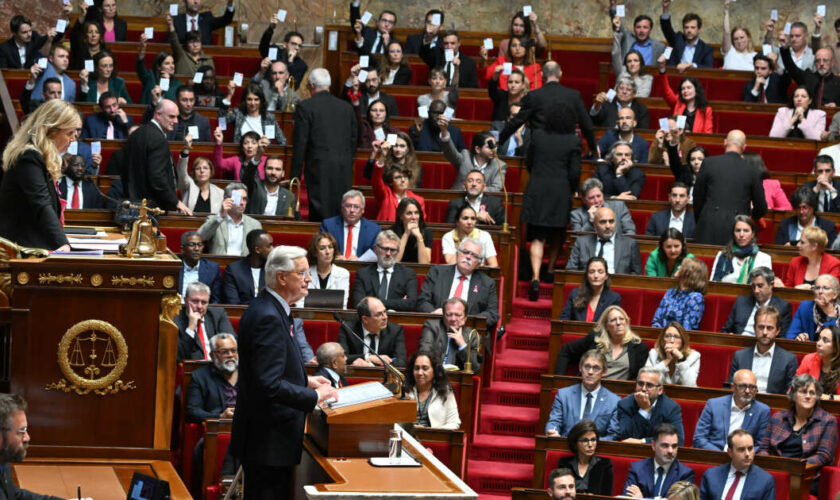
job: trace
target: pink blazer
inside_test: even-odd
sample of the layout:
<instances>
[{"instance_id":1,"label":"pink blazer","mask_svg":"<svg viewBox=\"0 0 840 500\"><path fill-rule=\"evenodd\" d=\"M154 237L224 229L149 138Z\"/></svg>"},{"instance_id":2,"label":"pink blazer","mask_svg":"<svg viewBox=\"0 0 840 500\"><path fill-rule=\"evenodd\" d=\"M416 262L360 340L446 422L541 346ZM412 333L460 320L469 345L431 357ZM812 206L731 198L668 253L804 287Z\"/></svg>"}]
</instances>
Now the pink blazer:
<instances>
[{"instance_id":1,"label":"pink blazer","mask_svg":"<svg viewBox=\"0 0 840 500\"><path fill-rule=\"evenodd\" d=\"M810 109L804 121L797 126L802 131L805 138L813 140L820 140L821 133L826 130L826 115L825 111L818 109ZM780 107L777 112L769 136L779 138L786 137L790 130L790 120L793 115L794 110L789 107Z\"/></svg>"},{"instance_id":2,"label":"pink blazer","mask_svg":"<svg viewBox=\"0 0 840 500\"><path fill-rule=\"evenodd\" d=\"M780 210L787 211L792 210L792 207L778 180L772 179L764 179L763 183L768 209L775 210Z\"/></svg>"},{"instance_id":3,"label":"pink blazer","mask_svg":"<svg viewBox=\"0 0 840 500\"><path fill-rule=\"evenodd\" d=\"M673 115L678 116L685 113L686 105L679 100L678 94L673 91L667 77L667 73L659 75L660 84L664 91L664 98L667 104L673 107ZM694 123L691 132L698 133L713 133L714 124L712 108L708 106L704 109L698 109L695 115Z\"/></svg>"},{"instance_id":4,"label":"pink blazer","mask_svg":"<svg viewBox=\"0 0 840 500\"><path fill-rule=\"evenodd\" d=\"M215 169L215 176L218 178L228 178L232 172L234 180L240 180L241 160L238 155L225 158L223 156L223 146L215 143L214 147L212 159ZM259 178L264 179L264 167L267 157L263 155L258 166Z\"/></svg>"}]
</instances>

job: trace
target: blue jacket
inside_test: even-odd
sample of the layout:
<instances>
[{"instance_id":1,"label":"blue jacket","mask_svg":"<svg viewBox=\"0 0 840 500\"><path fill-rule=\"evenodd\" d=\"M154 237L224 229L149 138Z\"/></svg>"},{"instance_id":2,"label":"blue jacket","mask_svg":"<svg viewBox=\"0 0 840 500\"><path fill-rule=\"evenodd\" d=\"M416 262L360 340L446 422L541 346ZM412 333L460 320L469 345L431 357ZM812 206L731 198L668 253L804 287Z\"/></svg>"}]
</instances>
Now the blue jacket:
<instances>
[{"instance_id":1,"label":"blue jacket","mask_svg":"<svg viewBox=\"0 0 840 500\"><path fill-rule=\"evenodd\" d=\"M107 136L108 121L103 112L92 115L89 115L85 120L82 132L82 137L90 139L103 139ZM128 121L122 124L119 119L114 119L114 139L123 139L127 137L127 132L128 128L133 122L131 117L127 115Z\"/></svg>"},{"instance_id":2,"label":"blue jacket","mask_svg":"<svg viewBox=\"0 0 840 500\"><path fill-rule=\"evenodd\" d=\"M623 493L626 493L627 488L632 485L639 486L644 498L653 498L659 495L654 492L655 480L655 462L653 457L637 461L632 463L629 470ZM665 495L671 486L678 481L686 481L693 482L694 478L694 471L689 467L684 465L676 458L667 473L660 490L661 495Z\"/></svg>"},{"instance_id":3,"label":"blue jacket","mask_svg":"<svg viewBox=\"0 0 840 500\"><path fill-rule=\"evenodd\" d=\"M210 303L218 303L220 298L221 284L220 269L218 263L201 257L199 268L199 281L210 287L211 292ZM183 263L179 273L177 293L181 293L183 289L184 269Z\"/></svg>"},{"instance_id":4,"label":"blue jacket","mask_svg":"<svg viewBox=\"0 0 840 500\"><path fill-rule=\"evenodd\" d=\"M668 43L673 49L671 56L668 62L668 66L675 66L680 63L686 47L686 40L683 32L675 32L671 23L671 16L660 16L660 25L664 35ZM714 51L712 47L705 43L702 39L698 39L696 43L694 56L691 61L699 68L712 68L714 64Z\"/></svg>"},{"instance_id":5,"label":"blue jacket","mask_svg":"<svg viewBox=\"0 0 840 500\"><path fill-rule=\"evenodd\" d=\"M545 427L546 433L550 430L556 430L561 436L566 436L574 425L580 421L581 410L581 383L558 390L554 399L550 415ZM620 399L620 398L602 385L598 391L597 401L593 401L593 407L589 419L595 422L602 436L606 434L610 420Z\"/></svg>"},{"instance_id":6,"label":"blue jacket","mask_svg":"<svg viewBox=\"0 0 840 500\"><path fill-rule=\"evenodd\" d=\"M244 257L233 262L226 266L224 276L222 277L221 296L221 302L227 304L249 304L255 297L255 286L248 257ZM259 271L259 282L256 289L261 290L265 285L265 273L264 268Z\"/></svg>"},{"instance_id":7,"label":"blue jacket","mask_svg":"<svg viewBox=\"0 0 840 500\"><path fill-rule=\"evenodd\" d=\"M31 101L43 101L43 85L45 80L52 77L59 77L52 64L53 63L48 62L47 67L36 81L35 85L31 93ZM72 103L76 101L76 83L65 73L59 78L63 81L64 95L63 100Z\"/></svg>"},{"instance_id":8,"label":"blue jacket","mask_svg":"<svg viewBox=\"0 0 840 500\"><path fill-rule=\"evenodd\" d=\"M752 465L747 473L741 495L741 500L772 500L776 498L774 481L772 475L756 465ZM718 500L723 497L723 491L731 465L729 462L709 469L703 474L700 490L700 500Z\"/></svg>"},{"instance_id":9,"label":"blue jacket","mask_svg":"<svg viewBox=\"0 0 840 500\"><path fill-rule=\"evenodd\" d=\"M795 313L791 324L786 334L786 338L793 339L799 334L804 332L808 334L810 340L814 341L816 338L816 325L814 321L814 312L815 302L812 300L806 300L801 302ZM835 325L835 320L828 320L823 326L831 326Z\"/></svg>"},{"instance_id":10,"label":"blue jacket","mask_svg":"<svg viewBox=\"0 0 840 500\"><path fill-rule=\"evenodd\" d=\"M727 395L708 400L697 423L693 438L692 447L697 448L723 451L730 428L730 418L733 395ZM753 401L752 406L744 418L742 429L747 430L753 437L755 442L760 442L767 428L771 411L767 405L759 401Z\"/></svg>"},{"instance_id":11,"label":"blue jacket","mask_svg":"<svg viewBox=\"0 0 840 500\"><path fill-rule=\"evenodd\" d=\"M635 163L647 163L649 155L649 143L639 135L634 134L632 142L633 157ZM609 129L604 134L596 143L602 158L606 156L613 144L619 140L618 129Z\"/></svg>"},{"instance_id":12,"label":"blue jacket","mask_svg":"<svg viewBox=\"0 0 840 500\"><path fill-rule=\"evenodd\" d=\"M622 399L618 404L610 422L607 440L619 441L629 438L644 439L645 442L650 442L653 431L659 424L666 422L673 424L677 428L680 447L684 444L684 430L682 421L681 406L664 394L660 395L657 399L648 418L643 417L639 412L640 409L632 393Z\"/></svg>"},{"instance_id":13,"label":"blue jacket","mask_svg":"<svg viewBox=\"0 0 840 500\"><path fill-rule=\"evenodd\" d=\"M368 249L372 250L377 235L381 230L379 225L363 217L358 221L361 226L358 239L357 252L357 256L361 257ZM343 256L344 252L345 240L343 230L343 220L341 216L335 216L323 220L319 230L330 233L338 241L339 256Z\"/></svg>"},{"instance_id":14,"label":"blue jacket","mask_svg":"<svg viewBox=\"0 0 840 500\"><path fill-rule=\"evenodd\" d=\"M671 213L671 209L665 209L652 214L646 227L645 234L653 236L661 236L668 228L670 223ZM696 227L696 222L692 210L685 210L683 220L683 236L687 239L693 238Z\"/></svg>"}]
</instances>

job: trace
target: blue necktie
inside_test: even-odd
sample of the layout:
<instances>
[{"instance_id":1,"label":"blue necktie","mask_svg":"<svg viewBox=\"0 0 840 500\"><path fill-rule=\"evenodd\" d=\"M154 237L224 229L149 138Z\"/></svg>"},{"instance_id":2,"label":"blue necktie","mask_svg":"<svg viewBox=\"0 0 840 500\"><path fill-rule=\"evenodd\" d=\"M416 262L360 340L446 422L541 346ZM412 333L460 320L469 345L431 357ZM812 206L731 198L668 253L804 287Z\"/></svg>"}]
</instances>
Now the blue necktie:
<instances>
[{"instance_id":1,"label":"blue necktie","mask_svg":"<svg viewBox=\"0 0 840 500\"><path fill-rule=\"evenodd\" d=\"M653 492L652 496L656 497L660 496L660 491L662 487L663 483L664 475L664 468L660 466L656 470L658 477L655 483Z\"/></svg>"},{"instance_id":2,"label":"blue necktie","mask_svg":"<svg viewBox=\"0 0 840 500\"><path fill-rule=\"evenodd\" d=\"M582 420L587 420L589 417L591 413L592 409L592 393L587 393L586 396L586 403L584 408Z\"/></svg>"}]
</instances>

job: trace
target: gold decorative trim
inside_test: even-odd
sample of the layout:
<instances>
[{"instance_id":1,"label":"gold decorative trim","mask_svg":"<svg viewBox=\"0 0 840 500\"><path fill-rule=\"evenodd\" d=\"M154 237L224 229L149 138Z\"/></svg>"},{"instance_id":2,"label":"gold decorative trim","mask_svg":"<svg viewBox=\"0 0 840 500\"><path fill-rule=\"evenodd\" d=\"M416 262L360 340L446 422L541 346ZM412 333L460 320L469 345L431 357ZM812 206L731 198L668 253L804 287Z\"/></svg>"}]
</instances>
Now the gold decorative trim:
<instances>
[{"instance_id":1,"label":"gold decorative trim","mask_svg":"<svg viewBox=\"0 0 840 500\"><path fill-rule=\"evenodd\" d=\"M51 273L39 273L38 278L40 284L50 284L54 283L59 284L82 284L82 273L68 274L57 274L55 275Z\"/></svg>"},{"instance_id":2,"label":"gold decorative trim","mask_svg":"<svg viewBox=\"0 0 840 500\"><path fill-rule=\"evenodd\" d=\"M181 303L180 294L173 295L166 295L161 298L161 312L159 316L160 320L174 324L174 318L179 314L181 307Z\"/></svg>"},{"instance_id":3,"label":"gold decorative trim","mask_svg":"<svg viewBox=\"0 0 840 500\"><path fill-rule=\"evenodd\" d=\"M103 278L101 274L96 273L92 275L91 274L90 281L91 285L95 287L99 287L103 282Z\"/></svg>"},{"instance_id":4,"label":"gold decorative trim","mask_svg":"<svg viewBox=\"0 0 840 500\"><path fill-rule=\"evenodd\" d=\"M17 280L18 284L23 285L24 285L28 284L30 280L30 275L26 272L21 272L17 274Z\"/></svg>"},{"instance_id":5,"label":"gold decorative trim","mask_svg":"<svg viewBox=\"0 0 840 500\"><path fill-rule=\"evenodd\" d=\"M66 331L58 345L57 360L60 370L64 377L57 382L45 385L45 390L55 390L67 393L72 392L81 395L92 393L102 396L136 388L134 381L124 381L119 378L127 367L128 349L124 337L118 329L108 322L97 320L85 320L74 325ZM101 355L96 351L104 341L105 345ZM104 376L98 377L105 369L109 370Z\"/></svg>"},{"instance_id":6,"label":"gold decorative trim","mask_svg":"<svg viewBox=\"0 0 840 500\"><path fill-rule=\"evenodd\" d=\"M174 277L172 276L166 275L163 279L162 283L165 288L172 288L175 286L176 282Z\"/></svg>"},{"instance_id":7,"label":"gold decorative trim","mask_svg":"<svg viewBox=\"0 0 840 500\"><path fill-rule=\"evenodd\" d=\"M112 276L111 281L112 285L117 286L138 286L151 287L155 285L155 281L154 277L145 275L138 277L130 276L132 277L126 277L121 275L119 276Z\"/></svg>"}]
</instances>

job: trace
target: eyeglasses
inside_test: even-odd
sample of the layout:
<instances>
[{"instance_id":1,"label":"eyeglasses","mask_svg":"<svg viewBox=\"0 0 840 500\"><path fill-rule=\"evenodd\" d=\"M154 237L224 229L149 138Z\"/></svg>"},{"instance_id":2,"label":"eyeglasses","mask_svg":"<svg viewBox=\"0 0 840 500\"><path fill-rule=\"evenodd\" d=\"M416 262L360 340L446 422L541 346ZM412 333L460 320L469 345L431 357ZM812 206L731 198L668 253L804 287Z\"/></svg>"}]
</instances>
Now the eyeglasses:
<instances>
[{"instance_id":1,"label":"eyeglasses","mask_svg":"<svg viewBox=\"0 0 840 500\"><path fill-rule=\"evenodd\" d=\"M308 268L307 270L295 271L286 271L286 273L294 274L298 276L302 279L305 279L309 272Z\"/></svg>"},{"instance_id":2,"label":"eyeglasses","mask_svg":"<svg viewBox=\"0 0 840 500\"><path fill-rule=\"evenodd\" d=\"M660 384L656 384L648 382L638 381L637 380L636 385L636 386L645 390L654 388L659 387L662 385Z\"/></svg>"},{"instance_id":3,"label":"eyeglasses","mask_svg":"<svg viewBox=\"0 0 840 500\"><path fill-rule=\"evenodd\" d=\"M13 429L5 427L1 429L5 430L3 431L8 431L12 432L16 434L21 438L25 437L28 433L28 426L25 426L18 429Z\"/></svg>"},{"instance_id":4,"label":"eyeglasses","mask_svg":"<svg viewBox=\"0 0 840 500\"><path fill-rule=\"evenodd\" d=\"M603 368L599 365L585 364L581 367L583 371L588 371L596 373L600 372Z\"/></svg>"},{"instance_id":5,"label":"eyeglasses","mask_svg":"<svg viewBox=\"0 0 840 500\"><path fill-rule=\"evenodd\" d=\"M458 252L465 256L468 256L478 260L482 257L477 253L464 249L459 249Z\"/></svg>"},{"instance_id":6,"label":"eyeglasses","mask_svg":"<svg viewBox=\"0 0 840 500\"><path fill-rule=\"evenodd\" d=\"M741 391L753 391L753 392L757 391L757 387L756 385L748 384L735 384L736 389L737 389Z\"/></svg>"},{"instance_id":7,"label":"eyeglasses","mask_svg":"<svg viewBox=\"0 0 840 500\"><path fill-rule=\"evenodd\" d=\"M230 348L226 349L218 349L214 351L217 354L221 356L230 355L234 355L238 353L238 349L236 348Z\"/></svg>"},{"instance_id":8,"label":"eyeglasses","mask_svg":"<svg viewBox=\"0 0 840 500\"><path fill-rule=\"evenodd\" d=\"M667 334L662 337L666 340L680 340L681 338L682 337L678 334Z\"/></svg>"},{"instance_id":9,"label":"eyeglasses","mask_svg":"<svg viewBox=\"0 0 840 500\"><path fill-rule=\"evenodd\" d=\"M400 250L398 248L388 247L383 246L378 244L376 245L382 252L387 253L396 253Z\"/></svg>"}]
</instances>

